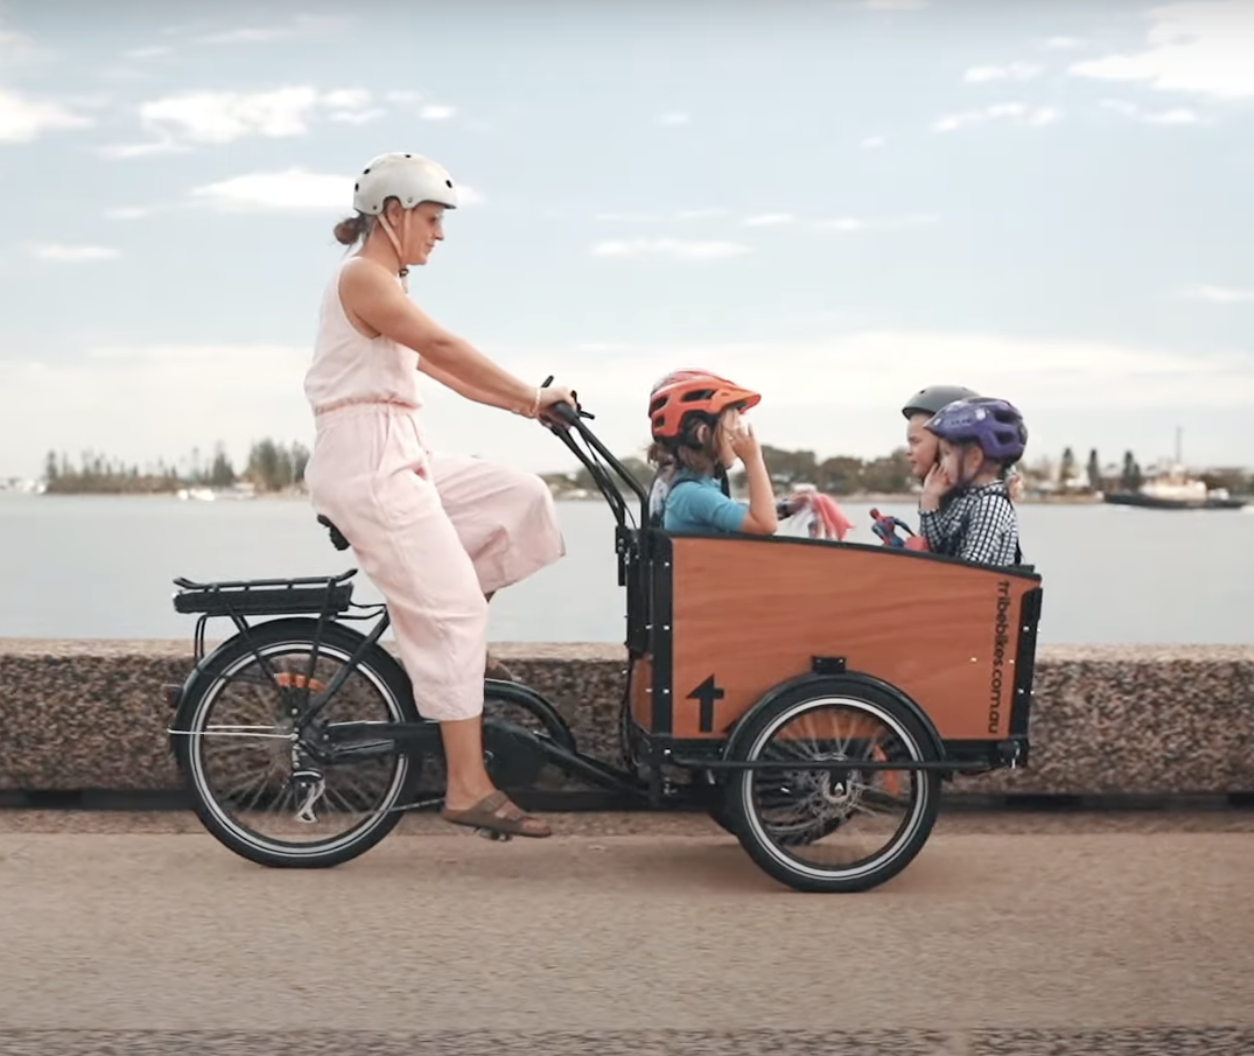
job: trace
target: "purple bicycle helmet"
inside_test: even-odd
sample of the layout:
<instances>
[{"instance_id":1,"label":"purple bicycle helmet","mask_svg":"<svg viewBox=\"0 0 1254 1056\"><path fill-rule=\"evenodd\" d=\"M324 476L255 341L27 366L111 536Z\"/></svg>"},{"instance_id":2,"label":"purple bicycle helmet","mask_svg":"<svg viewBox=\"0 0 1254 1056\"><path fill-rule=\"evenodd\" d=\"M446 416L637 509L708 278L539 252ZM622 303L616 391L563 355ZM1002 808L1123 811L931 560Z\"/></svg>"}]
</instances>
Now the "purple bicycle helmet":
<instances>
[{"instance_id":1,"label":"purple bicycle helmet","mask_svg":"<svg viewBox=\"0 0 1254 1056\"><path fill-rule=\"evenodd\" d=\"M1006 400L989 397L972 397L951 402L941 409L926 424L925 428L941 439L954 443L972 442L979 445L986 457L1008 465L1017 462L1023 455L1027 440L1027 430L1019 410Z\"/></svg>"}]
</instances>

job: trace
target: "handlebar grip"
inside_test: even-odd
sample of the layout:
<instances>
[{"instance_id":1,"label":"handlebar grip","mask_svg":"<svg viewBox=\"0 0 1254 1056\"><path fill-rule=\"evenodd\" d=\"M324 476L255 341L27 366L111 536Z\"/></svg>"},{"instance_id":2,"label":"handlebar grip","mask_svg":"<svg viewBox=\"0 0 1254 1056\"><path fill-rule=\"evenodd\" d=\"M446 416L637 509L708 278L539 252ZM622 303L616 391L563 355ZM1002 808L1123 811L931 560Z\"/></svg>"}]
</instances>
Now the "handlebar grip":
<instances>
[{"instance_id":1,"label":"handlebar grip","mask_svg":"<svg viewBox=\"0 0 1254 1056\"><path fill-rule=\"evenodd\" d=\"M581 409L577 410L571 404L563 402L551 404L550 411L570 424L575 426L580 418L589 419L594 419L595 415Z\"/></svg>"}]
</instances>

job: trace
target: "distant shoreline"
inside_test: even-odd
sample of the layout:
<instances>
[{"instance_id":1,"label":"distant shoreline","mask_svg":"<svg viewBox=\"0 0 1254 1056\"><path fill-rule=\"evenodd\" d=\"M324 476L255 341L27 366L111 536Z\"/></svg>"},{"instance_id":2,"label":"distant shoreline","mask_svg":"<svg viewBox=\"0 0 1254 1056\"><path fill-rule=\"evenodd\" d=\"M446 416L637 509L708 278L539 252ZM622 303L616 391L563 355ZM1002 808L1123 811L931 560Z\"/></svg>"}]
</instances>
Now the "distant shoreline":
<instances>
[{"instance_id":1,"label":"distant shoreline","mask_svg":"<svg viewBox=\"0 0 1254 1056\"><path fill-rule=\"evenodd\" d=\"M846 495L825 494L838 504L906 504L917 505L920 497L918 493L905 492L901 493L853 493ZM1101 497L1089 494L1076 494L1063 496L1042 496L1026 495L1015 504L1019 505L1092 505L1101 504ZM559 493L554 494L555 501L566 502L603 502L604 498L599 492L593 491L585 495L570 495ZM747 494L734 493L732 498L747 501ZM787 492L777 491L777 498L787 498Z\"/></svg>"},{"instance_id":2,"label":"distant shoreline","mask_svg":"<svg viewBox=\"0 0 1254 1056\"><path fill-rule=\"evenodd\" d=\"M7 495L22 495L47 499L93 497L102 498L167 499L172 501L194 503L209 501L227 503L265 501L308 501L308 492L264 492L241 496L225 493L208 500L191 498L179 500L177 491L156 491L152 492L87 490L36 493L32 491L0 488L0 497ZM904 492L900 493L860 493L828 496L838 503L859 504L871 503L916 505L919 498L918 493ZM1101 497L1083 493L1063 496L1040 496L1026 495L1018 501L1017 505L1092 505L1101 503ZM556 502L605 502L600 492L592 491L587 494L575 495L556 491L553 496ZM787 493L777 492L777 497L783 498ZM747 499L747 495L736 495L740 499Z\"/></svg>"}]
</instances>

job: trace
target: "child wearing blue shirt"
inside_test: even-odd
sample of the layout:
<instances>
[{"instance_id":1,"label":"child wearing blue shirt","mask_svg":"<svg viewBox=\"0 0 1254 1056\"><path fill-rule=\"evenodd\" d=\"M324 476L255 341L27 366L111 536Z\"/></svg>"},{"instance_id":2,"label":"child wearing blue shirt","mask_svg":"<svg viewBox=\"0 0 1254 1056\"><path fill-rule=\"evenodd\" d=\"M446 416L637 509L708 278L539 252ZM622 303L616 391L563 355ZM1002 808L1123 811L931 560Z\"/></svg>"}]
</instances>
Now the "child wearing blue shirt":
<instances>
[{"instance_id":1,"label":"child wearing blue shirt","mask_svg":"<svg viewBox=\"0 0 1254 1056\"><path fill-rule=\"evenodd\" d=\"M761 395L709 372L688 370L670 374L653 387L649 410L653 443L649 456L661 469L651 502L662 501L661 527L672 532L773 534L778 526L777 505L759 443L740 413L760 403ZM750 493L747 506L725 495L720 477L739 457L745 468Z\"/></svg>"}]
</instances>

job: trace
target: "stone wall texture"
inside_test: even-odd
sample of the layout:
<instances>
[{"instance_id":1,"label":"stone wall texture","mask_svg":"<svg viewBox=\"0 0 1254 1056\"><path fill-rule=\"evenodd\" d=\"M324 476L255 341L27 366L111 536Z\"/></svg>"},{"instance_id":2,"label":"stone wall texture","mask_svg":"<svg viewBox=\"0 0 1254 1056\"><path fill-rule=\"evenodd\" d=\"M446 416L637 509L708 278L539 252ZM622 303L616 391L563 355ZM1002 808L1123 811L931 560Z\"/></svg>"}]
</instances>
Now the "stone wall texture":
<instances>
[{"instance_id":1,"label":"stone wall texture","mask_svg":"<svg viewBox=\"0 0 1254 1056\"><path fill-rule=\"evenodd\" d=\"M1038 652L1030 766L1022 770L955 780L954 790L982 794L1254 794L1254 647L1042 647ZM190 641L44 641L0 639L0 790L167 791L180 786L164 733L172 716L160 692L163 683L182 682L192 663ZM621 698L625 653L619 645L494 645L516 674L559 706L585 752L617 763L616 709Z\"/></svg>"}]
</instances>

